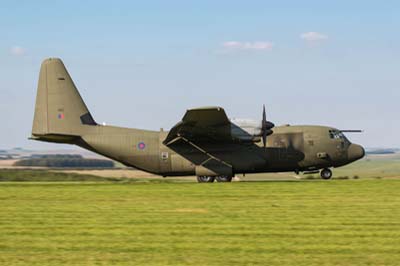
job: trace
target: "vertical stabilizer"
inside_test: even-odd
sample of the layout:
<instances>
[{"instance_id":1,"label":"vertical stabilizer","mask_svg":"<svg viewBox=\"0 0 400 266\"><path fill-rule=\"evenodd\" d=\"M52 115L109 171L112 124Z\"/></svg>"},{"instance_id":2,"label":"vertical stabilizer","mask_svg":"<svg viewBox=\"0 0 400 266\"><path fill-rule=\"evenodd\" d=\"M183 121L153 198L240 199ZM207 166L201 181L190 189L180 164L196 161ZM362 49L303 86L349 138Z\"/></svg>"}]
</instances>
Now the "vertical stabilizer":
<instances>
[{"instance_id":1,"label":"vertical stabilizer","mask_svg":"<svg viewBox=\"0 0 400 266\"><path fill-rule=\"evenodd\" d=\"M79 135L85 125L97 125L92 117L66 69L62 61L56 58L51 58L43 61L40 71L36 101L34 118L32 131L32 135L37 136L50 134L69 135Z\"/></svg>"}]
</instances>

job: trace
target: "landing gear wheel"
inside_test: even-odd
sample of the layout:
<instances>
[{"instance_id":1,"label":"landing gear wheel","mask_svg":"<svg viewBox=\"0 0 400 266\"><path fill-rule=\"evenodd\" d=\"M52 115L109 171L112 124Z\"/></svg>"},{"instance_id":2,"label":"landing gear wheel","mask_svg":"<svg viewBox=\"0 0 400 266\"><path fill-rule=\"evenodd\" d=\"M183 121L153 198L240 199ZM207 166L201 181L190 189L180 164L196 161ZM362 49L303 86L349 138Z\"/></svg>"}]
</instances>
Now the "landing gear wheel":
<instances>
[{"instance_id":1,"label":"landing gear wheel","mask_svg":"<svg viewBox=\"0 0 400 266\"><path fill-rule=\"evenodd\" d=\"M232 177L228 176L217 176L216 178L217 182L230 182L232 181Z\"/></svg>"},{"instance_id":2,"label":"landing gear wheel","mask_svg":"<svg viewBox=\"0 0 400 266\"><path fill-rule=\"evenodd\" d=\"M214 182L215 178L216 177L210 176L197 176L197 181L200 183L210 183Z\"/></svg>"},{"instance_id":3,"label":"landing gear wheel","mask_svg":"<svg viewBox=\"0 0 400 266\"><path fill-rule=\"evenodd\" d=\"M329 180L327 179L331 179L332 175L332 171L330 169L326 168L322 170L320 174L322 179Z\"/></svg>"}]
</instances>

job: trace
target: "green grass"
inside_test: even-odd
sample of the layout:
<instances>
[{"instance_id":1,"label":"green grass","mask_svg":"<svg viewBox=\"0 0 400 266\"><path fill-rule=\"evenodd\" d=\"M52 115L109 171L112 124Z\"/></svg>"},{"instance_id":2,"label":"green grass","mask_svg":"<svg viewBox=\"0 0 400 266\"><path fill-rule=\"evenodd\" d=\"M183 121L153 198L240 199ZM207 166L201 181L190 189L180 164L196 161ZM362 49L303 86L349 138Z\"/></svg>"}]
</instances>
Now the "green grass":
<instances>
[{"instance_id":1,"label":"green grass","mask_svg":"<svg viewBox=\"0 0 400 266\"><path fill-rule=\"evenodd\" d=\"M342 181L244 182L208 184L184 183L133 183L129 184L109 183L0 183L0 265L197 265L396 265L400 263L400 180L346 180Z\"/></svg>"},{"instance_id":2,"label":"green grass","mask_svg":"<svg viewBox=\"0 0 400 266\"><path fill-rule=\"evenodd\" d=\"M59 172L59 170L38 170L16 169L0 169L0 183L3 182L112 182L125 183L146 182L151 183L172 182L185 182L185 180L179 180L171 178L170 179L162 180L158 178L126 178L122 177L118 178L95 176L95 175L66 172Z\"/></svg>"},{"instance_id":3,"label":"green grass","mask_svg":"<svg viewBox=\"0 0 400 266\"><path fill-rule=\"evenodd\" d=\"M98 177L99 176L81 174L69 173L55 172L51 172L47 170L27 170L5 169L0 169L0 182L8 182L12 181L25 182L60 182L60 181L64 182L89 181L93 181L97 182L102 181L118 181L121 179Z\"/></svg>"}]
</instances>

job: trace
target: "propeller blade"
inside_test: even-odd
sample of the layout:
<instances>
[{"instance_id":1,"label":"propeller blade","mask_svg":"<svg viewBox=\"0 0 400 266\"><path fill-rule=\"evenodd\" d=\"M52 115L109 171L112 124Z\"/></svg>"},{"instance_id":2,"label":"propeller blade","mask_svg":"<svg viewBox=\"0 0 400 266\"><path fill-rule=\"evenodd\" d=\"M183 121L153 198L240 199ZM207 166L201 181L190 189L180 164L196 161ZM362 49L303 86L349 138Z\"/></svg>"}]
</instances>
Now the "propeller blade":
<instances>
[{"instance_id":1,"label":"propeller blade","mask_svg":"<svg viewBox=\"0 0 400 266\"><path fill-rule=\"evenodd\" d=\"M263 109L262 120L262 125L264 126L267 121L266 120L266 114L265 105L263 105Z\"/></svg>"},{"instance_id":2,"label":"propeller blade","mask_svg":"<svg viewBox=\"0 0 400 266\"><path fill-rule=\"evenodd\" d=\"M262 123L261 126L261 134L263 142L264 149L265 147L266 149L266 144L267 136L273 133L273 132L271 129L275 126L272 122L268 121L267 122L266 116L266 112L265 105L263 105Z\"/></svg>"},{"instance_id":3,"label":"propeller blade","mask_svg":"<svg viewBox=\"0 0 400 266\"><path fill-rule=\"evenodd\" d=\"M266 147L266 140L267 136L265 132L262 137L263 143L264 150Z\"/></svg>"},{"instance_id":4,"label":"propeller blade","mask_svg":"<svg viewBox=\"0 0 400 266\"><path fill-rule=\"evenodd\" d=\"M266 148L267 129L267 125L266 114L265 105L263 105L262 123L262 137L264 149Z\"/></svg>"}]
</instances>

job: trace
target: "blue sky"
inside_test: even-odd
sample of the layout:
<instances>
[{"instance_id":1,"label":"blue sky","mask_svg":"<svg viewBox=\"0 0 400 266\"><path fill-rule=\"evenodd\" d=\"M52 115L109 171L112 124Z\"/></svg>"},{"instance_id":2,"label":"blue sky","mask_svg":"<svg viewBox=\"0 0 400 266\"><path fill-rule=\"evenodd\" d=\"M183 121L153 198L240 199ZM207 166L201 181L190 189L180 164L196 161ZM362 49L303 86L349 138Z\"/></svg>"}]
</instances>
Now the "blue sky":
<instances>
[{"instance_id":1,"label":"blue sky","mask_svg":"<svg viewBox=\"0 0 400 266\"><path fill-rule=\"evenodd\" d=\"M108 124L151 129L169 128L179 121L187 108L207 105L218 105L224 107L229 116L260 119L263 103L267 106L268 118L276 124L322 124L344 129L364 129L364 133L349 136L350 140L368 147L400 147L400 109L399 105L400 95L400 1L196 1L85 1L8 1L0 6L0 118L2 122L0 133L0 148L23 147L41 149L60 147L50 144L27 141L31 128L38 75L41 61L47 57L58 57L62 58L95 119Z\"/></svg>"}]
</instances>

